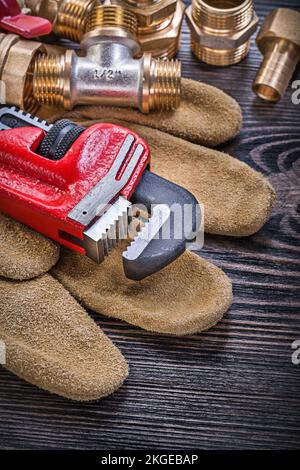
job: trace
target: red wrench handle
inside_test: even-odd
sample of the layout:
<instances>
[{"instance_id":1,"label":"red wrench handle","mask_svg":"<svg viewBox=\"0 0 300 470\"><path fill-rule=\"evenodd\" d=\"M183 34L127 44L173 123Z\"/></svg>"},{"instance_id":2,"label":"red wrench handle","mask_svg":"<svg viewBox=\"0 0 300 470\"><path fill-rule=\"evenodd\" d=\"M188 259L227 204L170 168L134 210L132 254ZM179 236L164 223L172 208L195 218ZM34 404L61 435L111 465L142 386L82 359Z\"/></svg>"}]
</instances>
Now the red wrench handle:
<instances>
[{"instance_id":1,"label":"red wrench handle","mask_svg":"<svg viewBox=\"0 0 300 470\"><path fill-rule=\"evenodd\" d=\"M149 149L145 141L136 134L120 126L111 124L99 123L85 130L74 143L61 160L53 161L38 154L38 148L45 134L43 130L32 127L24 127L0 132L0 210L53 239L80 252L85 252L80 245L75 239L81 240L86 227L70 218L69 214L79 203L105 176L109 171L123 146L124 142L130 133L133 138L132 144L128 150L124 164L126 168L138 146L142 145L143 150L129 180L116 196L121 195L128 200L134 191L142 174L149 163L150 157Z\"/></svg>"}]
</instances>

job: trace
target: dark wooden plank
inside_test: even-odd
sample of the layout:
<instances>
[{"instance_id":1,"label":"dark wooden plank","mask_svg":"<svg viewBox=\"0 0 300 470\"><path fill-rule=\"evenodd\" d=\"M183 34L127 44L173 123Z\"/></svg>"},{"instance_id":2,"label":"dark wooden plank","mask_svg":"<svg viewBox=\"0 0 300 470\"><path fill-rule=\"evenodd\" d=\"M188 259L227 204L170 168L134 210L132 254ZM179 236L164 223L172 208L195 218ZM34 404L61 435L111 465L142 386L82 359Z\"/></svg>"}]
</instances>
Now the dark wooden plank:
<instances>
[{"instance_id":1,"label":"dark wooden plank","mask_svg":"<svg viewBox=\"0 0 300 470\"><path fill-rule=\"evenodd\" d=\"M291 364L292 342L300 337L299 308L299 190L300 108L291 103L291 89L280 103L271 105L259 101L251 91L251 84L261 60L261 56L253 44L249 57L239 65L224 69L216 69L197 62L190 53L188 29L184 24L182 48L179 55L182 61L184 75L222 88L236 98L242 106L244 117L244 127L239 137L222 148L269 177L278 192L278 201L271 219L259 233L246 239L207 236L202 255L224 269L234 282L234 304L222 322L208 332L187 338L173 338L151 334L120 322L103 318L98 315L94 318L125 355L130 364L131 372L125 386L112 396L97 403L77 404L49 394L21 381L5 370L0 370L0 448L17 448L148 449L152 447L169 449L264 448L300 448L300 391L299 366ZM257 1L256 8L260 18L273 8L281 6L298 8L298 1ZM299 70L295 77L300 78Z\"/></svg>"}]
</instances>

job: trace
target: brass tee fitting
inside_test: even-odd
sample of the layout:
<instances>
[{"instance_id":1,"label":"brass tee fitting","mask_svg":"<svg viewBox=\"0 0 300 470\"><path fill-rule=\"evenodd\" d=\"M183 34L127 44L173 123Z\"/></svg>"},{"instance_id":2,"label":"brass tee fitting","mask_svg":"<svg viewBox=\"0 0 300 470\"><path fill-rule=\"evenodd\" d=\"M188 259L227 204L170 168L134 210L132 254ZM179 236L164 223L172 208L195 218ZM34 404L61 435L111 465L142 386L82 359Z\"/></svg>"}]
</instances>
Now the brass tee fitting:
<instances>
[{"instance_id":1,"label":"brass tee fitting","mask_svg":"<svg viewBox=\"0 0 300 470\"><path fill-rule=\"evenodd\" d=\"M250 38L257 28L258 22L258 17L254 11L253 0L193 0L191 5L186 11L187 20L191 33L191 50L198 59L209 64L219 66L226 66L236 64L246 57L249 51L250 43Z\"/></svg>"},{"instance_id":2,"label":"brass tee fitting","mask_svg":"<svg viewBox=\"0 0 300 470\"><path fill-rule=\"evenodd\" d=\"M181 0L113 0L113 3L121 5L130 10L136 15L138 24L137 38L141 45L142 51L151 53L153 57L158 57L171 58L175 56L179 49L180 45L182 21L184 16L185 6Z\"/></svg>"},{"instance_id":3,"label":"brass tee fitting","mask_svg":"<svg viewBox=\"0 0 300 470\"><path fill-rule=\"evenodd\" d=\"M294 71L300 59L300 13L290 9L280 8L271 12L266 18L257 37L256 41L259 48L264 57L264 59L253 84L253 90L262 99L273 102L280 100L287 88L292 77Z\"/></svg>"},{"instance_id":4,"label":"brass tee fitting","mask_svg":"<svg viewBox=\"0 0 300 470\"><path fill-rule=\"evenodd\" d=\"M130 11L118 6L95 6L91 11L87 23L86 32L81 42L81 50L78 56L74 50L68 50L62 55L54 55L44 54L36 58L33 79L34 98L41 104L58 104L69 110L77 104L84 104L111 105L125 107L135 107L146 113L153 110L171 110L178 107L180 99L180 81L181 71L179 62L153 59L150 54L144 54L139 59L135 58L139 51L140 46L135 37L137 22L135 15Z\"/></svg>"},{"instance_id":5,"label":"brass tee fitting","mask_svg":"<svg viewBox=\"0 0 300 470\"><path fill-rule=\"evenodd\" d=\"M35 113L38 108L38 104L33 97L33 72L35 60L42 53L46 51L40 42L22 40L19 36L12 34L0 34L0 79L5 85L5 102L20 107L29 112Z\"/></svg>"}]
</instances>

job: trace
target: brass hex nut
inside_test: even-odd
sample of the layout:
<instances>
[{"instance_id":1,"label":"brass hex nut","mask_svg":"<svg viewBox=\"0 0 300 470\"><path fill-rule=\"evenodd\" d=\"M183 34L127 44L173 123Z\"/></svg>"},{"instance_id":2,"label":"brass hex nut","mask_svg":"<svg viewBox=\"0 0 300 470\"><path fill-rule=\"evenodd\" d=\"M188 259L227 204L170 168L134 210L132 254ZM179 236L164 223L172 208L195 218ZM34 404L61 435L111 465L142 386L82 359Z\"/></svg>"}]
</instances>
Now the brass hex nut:
<instances>
[{"instance_id":1,"label":"brass hex nut","mask_svg":"<svg viewBox=\"0 0 300 470\"><path fill-rule=\"evenodd\" d=\"M185 6L181 0L178 0L175 12L169 24L164 28L155 32L146 34L138 34L138 39L141 45L143 52L147 52L151 53L155 57L167 57L169 58L175 56L178 50L180 42L182 21L184 16Z\"/></svg>"},{"instance_id":2,"label":"brass hex nut","mask_svg":"<svg viewBox=\"0 0 300 470\"><path fill-rule=\"evenodd\" d=\"M270 40L278 38L287 40L295 44L300 47L300 13L290 9L280 8L275 10L274 10L266 17L257 37L256 41L259 48L263 51L264 44Z\"/></svg>"},{"instance_id":3,"label":"brass hex nut","mask_svg":"<svg viewBox=\"0 0 300 470\"><path fill-rule=\"evenodd\" d=\"M121 5L129 9L134 12L137 18L139 30L142 31L149 28L154 27L162 22L162 21L175 13L177 2L177 0L159 0L155 2L148 3L131 0L113 0L112 3Z\"/></svg>"},{"instance_id":4,"label":"brass hex nut","mask_svg":"<svg viewBox=\"0 0 300 470\"><path fill-rule=\"evenodd\" d=\"M259 19L254 11L252 19L250 22L245 28L238 31L234 31L226 35L208 33L208 32L199 26L196 23L192 13L192 6L189 6L186 11L186 17L187 21L193 40L201 46L213 49L222 50L236 49L243 44L248 41L257 28Z\"/></svg>"}]
</instances>

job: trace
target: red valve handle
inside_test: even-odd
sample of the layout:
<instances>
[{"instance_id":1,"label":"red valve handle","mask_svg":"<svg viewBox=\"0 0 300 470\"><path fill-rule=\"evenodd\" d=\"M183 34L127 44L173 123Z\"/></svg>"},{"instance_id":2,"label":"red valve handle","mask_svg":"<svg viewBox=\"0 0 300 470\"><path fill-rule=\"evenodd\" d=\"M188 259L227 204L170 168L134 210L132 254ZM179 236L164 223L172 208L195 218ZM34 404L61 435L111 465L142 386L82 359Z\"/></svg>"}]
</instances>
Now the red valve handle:
<instances>
[{"instance_id":1,"label":"red valve handle","mask_svg":"<svg viewBox=\"0 0 300 470\"><path fill-rule=\"evenodd\" d=\"M0 0L0 28L5 30L22 36L28 39L44 35L51 33L52 29L51 23L47 20L42 18L29 16L29 15L22 14L21 10L16 0Z\"/></svg>"}]
</instances>

